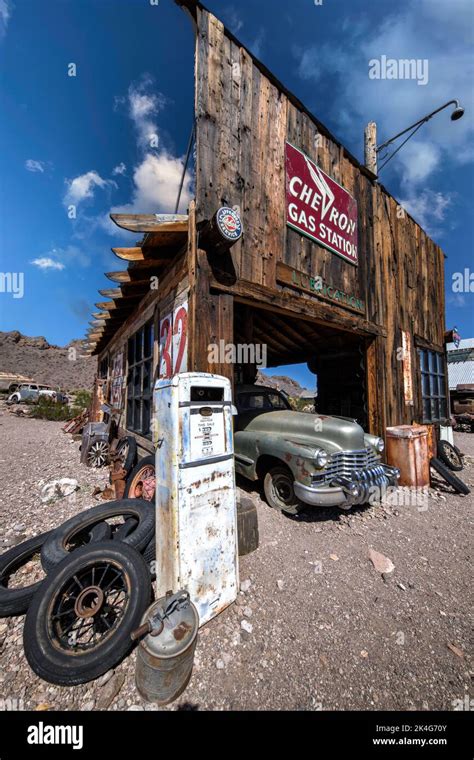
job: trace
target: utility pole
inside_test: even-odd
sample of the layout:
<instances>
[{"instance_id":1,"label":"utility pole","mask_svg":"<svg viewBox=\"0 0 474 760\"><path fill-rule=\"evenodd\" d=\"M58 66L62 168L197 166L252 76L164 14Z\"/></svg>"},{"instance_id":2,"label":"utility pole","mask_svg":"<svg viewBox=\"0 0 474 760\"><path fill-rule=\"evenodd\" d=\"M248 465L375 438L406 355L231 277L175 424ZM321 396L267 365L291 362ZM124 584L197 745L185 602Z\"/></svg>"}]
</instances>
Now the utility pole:
<instances>
[{"instance_id":1,"label":"utility pole","mask_svg":"<svg viewBox=\"0 0 474 760\"><path fill-rule=\"evenodd\" d=\"M375 122L369 122L365 129L364 138L364 159L366 167L375 175L377 175L377 154L376 150L377 140L377 126Z\"/></svg>"}]
</instances>

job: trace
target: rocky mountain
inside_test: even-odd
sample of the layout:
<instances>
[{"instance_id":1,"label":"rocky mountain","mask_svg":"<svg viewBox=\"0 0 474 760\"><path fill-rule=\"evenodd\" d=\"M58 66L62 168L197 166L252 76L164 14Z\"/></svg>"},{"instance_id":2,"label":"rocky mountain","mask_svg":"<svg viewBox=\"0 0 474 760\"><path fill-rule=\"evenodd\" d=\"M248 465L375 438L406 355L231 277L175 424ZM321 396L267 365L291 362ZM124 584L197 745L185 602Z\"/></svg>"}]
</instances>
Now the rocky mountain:
<instances>
[{"instance_id":1,"label":"rocky mountain","mask_svg":"<svg viewBox=\"0 0 474 760\"><path fill-rule=\"evenodd\" d=\"M82 357L81 340L76 340L64 347L52 345L43 336L35 337L26 336L18 331L0 332L0 372L11 372L29 377L40 383L49 384L67 391L82 389L91 389L96 371L96 357ZM283 390L291 397L298 398L305 389L297 382L286 376L269 376L262 372L258 372L257 383ZM75 349L75 359L74 352L69 349Z\"/></svg>"},{"instance_id":2,"label":"rocky mountain","mask_svg":"<svg viewBox=\"0 0 474 760\"><path fill-rule=\"evenodd\" d=\"M286 376L269 376L259 370L256 383L260 385L264 385L284 391L292 398L299 398L303 392L307 392L307 389L303 388L298 382Z\"/></svg>"},{"instance_id":3,"label":"rocky mountain","mask_svg":"<svg viewBox=\"0 0 474 760\"><path fill-rule=\"evenodd\" d=\"M32 378L38 382L48 384L69 391L80 389L91 389L96 369L96 357L82 357L81 340L76 340L64 347L52 345L42 336L36 337L28 337L17 331L10 332L0 332L0 371L16 373Z\"/></svg>"}]
</instances>

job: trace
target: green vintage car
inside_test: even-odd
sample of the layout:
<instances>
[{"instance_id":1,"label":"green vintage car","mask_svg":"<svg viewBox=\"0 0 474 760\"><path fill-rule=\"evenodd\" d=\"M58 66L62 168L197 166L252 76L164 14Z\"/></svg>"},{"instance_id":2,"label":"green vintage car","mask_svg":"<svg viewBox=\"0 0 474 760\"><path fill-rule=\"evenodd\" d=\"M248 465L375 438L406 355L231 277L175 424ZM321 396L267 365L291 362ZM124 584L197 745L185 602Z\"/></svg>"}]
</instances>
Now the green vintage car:
<instances>
[{"instance_id":1,"label":"green vintage car","mask_svg":"<svg viewBox=\"0 0 474 760\"><path fill-rule=\"evenodd\" d=\"M380 462L384 446L383 439L365 433L354 419L293 411L284 394L270 387L254 385L241 385L236 388L237 415L234 430L235 467L237 473L252 481L263 481L265 495L270 506L290 514L295 514L306 505L321 507L337 506L349 510L353 505L367 503L372 489L398 485L399 470Z\"/></svg>"}]
</instances>

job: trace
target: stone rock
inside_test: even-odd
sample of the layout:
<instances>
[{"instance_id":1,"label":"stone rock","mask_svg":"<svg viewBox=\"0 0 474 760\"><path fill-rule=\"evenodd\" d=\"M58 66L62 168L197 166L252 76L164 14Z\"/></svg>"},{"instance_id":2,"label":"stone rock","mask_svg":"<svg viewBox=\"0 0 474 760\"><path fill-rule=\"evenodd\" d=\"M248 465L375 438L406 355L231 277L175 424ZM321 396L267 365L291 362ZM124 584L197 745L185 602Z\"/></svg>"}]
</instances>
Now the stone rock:
<instances>
[{"instance_id":1,"label":"stone rock","mask_svg":"<svg viewBox=\"0 0 474 760\"><path fill-rule=\"evenodd\" d=\"M248 578L247 580L242 581L240 585L240 590L244 593L246 593L250 590L251 586L251 582Z\"/></svg>"},{"instance_id":2,"label":"stone rock","mask_svg":"<svg viewBox=\"0 0 474 760\"><path fill-rule=\"evenodd\" d=\"M379 573L384 574L390 574L395 568L395 566L391 560L387 557L374 549L370 548L369 551L369 557L374 567Z\"/></svg>"},{"instance_id":3,"label":"stone rock","mask_svg":"<svg viewBox=\"0 0 474 760\"><path fill-rule=\"evenodd\" d=\"M252 617L253 612L250 606L245 606L242 611L244 616L250 618L248 617Z\"/></svg>"},{"instance_id":4,"label":"stone rock","mask_svg":"<svg viewBox=\"0 0 474 760\"><path fill-rule=\"evenodd\" d=\"M42 486L41 491L41 499L42 503L46 503L54 499L61 498L68 496L75 492L79 487L77 479L67 478L62 478L60 479L51 481Z\"/></svg>"},{"instance_id":5,"label":"stone rock","mask_svg":"<svg viewBox=\"0 0 474 760\"><path fill-rule=\"evenodd\" d=\"M242 620L241 623L241 628L246 632L249 634L251 634L253 630L253 627L251 623L246 620Z\"/></svg>"},{"instance_id":6,"label":"stone rock","mask_svg":"<svg viewBox=\"0 0 474 760\"><path fill-rule=\"evenodd\" d=\"M277 580L277 586L280 591L282 591L283 590L285 585L283 580Z\"/></svg>"}]
</instances>

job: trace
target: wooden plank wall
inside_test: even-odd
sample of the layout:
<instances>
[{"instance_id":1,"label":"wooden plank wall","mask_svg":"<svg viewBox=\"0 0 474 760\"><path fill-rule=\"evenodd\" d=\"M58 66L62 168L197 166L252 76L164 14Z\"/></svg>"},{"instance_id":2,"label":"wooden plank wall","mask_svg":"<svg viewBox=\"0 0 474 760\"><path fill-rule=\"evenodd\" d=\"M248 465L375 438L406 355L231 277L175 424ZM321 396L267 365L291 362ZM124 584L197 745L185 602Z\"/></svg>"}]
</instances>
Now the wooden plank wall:
<instances>
[{"instance_id":1,"label":"wooden plank wall","mask_svg":"<svg viewBox=\"0 0 474 760\"><path fill-rule=\"evenodd\" d=\"M444 330L444 265L442 251L407 214L403 215L395 200L377 183L373 181L336 141L318 133L317 124L265 74L248 52L227 35L221 22L205 10L198 10L196 52L196 117L197 121L196 204L197 222L207 219L223 204L240 207L244 228L243 238L231 249L240 291L244 280L273 291L289 290L276 283L276 263L281 261L296 269L322 276L331 285L363 299L366 304L366 320L387 330L387 337L375 337L376 344L371 350L372 374L376 380L376 392L384 397L377 415L378 424L398 424L420 418L419 398L414 408L404 405L402 363L396 354L401 344L401 329L424 339L434 346L442 347ZM359 266L354 266L286 226L285 165L285 140L302 150L328 174L341 184L357 199L359 211ZM300 297L293 291L294 299L316 298L303 293Z\"/></svg>"}]
</instances>

